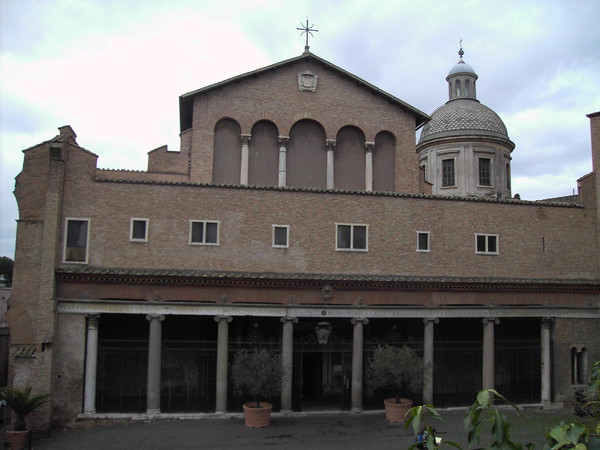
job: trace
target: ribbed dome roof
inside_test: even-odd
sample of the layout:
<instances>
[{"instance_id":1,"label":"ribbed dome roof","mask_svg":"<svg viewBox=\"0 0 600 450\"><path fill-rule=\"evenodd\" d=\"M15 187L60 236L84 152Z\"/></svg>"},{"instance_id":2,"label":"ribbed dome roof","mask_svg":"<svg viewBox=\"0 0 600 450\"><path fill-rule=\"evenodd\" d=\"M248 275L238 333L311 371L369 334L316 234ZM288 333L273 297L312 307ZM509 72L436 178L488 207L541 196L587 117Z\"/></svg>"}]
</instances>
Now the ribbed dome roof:
<instances>
[{"instance_id":1,"label":"ribbed dome roof","mask_svg":"<svg viewBox=\"0 0 600 450\"><path fill-rule=\"evenodd\" d=\"M420 137L419 144L436 139L457 136L487 136L504 140L510 142L514 149L514 144L509 140L506 127L501 119L493 110L473 99L456 99L448 102L433 112L431 116L431 120L424 126Z\"/></svg>"}]
</instances>

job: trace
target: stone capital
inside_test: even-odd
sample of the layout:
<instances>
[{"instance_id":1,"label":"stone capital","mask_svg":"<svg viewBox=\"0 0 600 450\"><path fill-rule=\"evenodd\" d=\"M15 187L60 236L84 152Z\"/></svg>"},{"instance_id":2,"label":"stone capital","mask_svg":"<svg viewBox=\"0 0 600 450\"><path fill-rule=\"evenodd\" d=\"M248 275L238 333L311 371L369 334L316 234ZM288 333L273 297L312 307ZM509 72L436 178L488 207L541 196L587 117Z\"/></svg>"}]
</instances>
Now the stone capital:
<instances>
[{"instance_id":1,"label":"stone capital","mask_svg":"<svg viewBox=\"0 0 600 450\"><path fill-rule=\"evenodd\" d=\"M291 322L297 325L298 321L298 318L296 317L290 317L286 316L280 318L281 323L286 324L284 323Z\"/></svg>"},{"instance_id":2,"label":"stone capital","mask_svg":"<svg viewBox=\"0 0 600 450\"><path fill-rule=\"evenodd\" d=\"M365 142L365 150L368 152L372 152L374 150L375 146L375 142Z\"/></svg>"},{"instance_id":3,"label":"stone capital","mask_svg":"<svg viewBox=\"0 0 600 450\"><path fill-rule=\"evenodd\" d=\"M355 325L359 323L363 323L361 324L366 325L369 323L369 319L367 318L363 318L357 317L359 318L352 318L351 321L352 324Z\"/></svg>"},{"instance_id":4,"label":"stone capital","mask_svg":"<svg viewBox=\"0 0 600 450\"><path fill-rule=\"evenodd\" d=\"M215 322L219 323L222 321L226 321L227 323L231 323L233 319L233 317L231 316L215 316L214 318Z\"/></svg>"},{"instance_id":5,"label":"stone capital","mask_svg":"<svg viewBox=\"0 0 600 450\"><path fill-rule=\"evenodd\" d=\"M500 321L498 318L483 318L482 321L483 324L486 325L489 323L491 323L497 325L501 322Z\"/></svg>"},{"instance_id":6,"label":"stone capital","mask_svg":"<svg viewBox=\"0 0 600 450\"><path fill-rule=\"evenodd\" d=\"M279 136L278 139L280 144L283 145L287 144L290 138L289 136Z\"/></svg>"},{"instance_id":7,"label":"stone capital","mask_svg":"<svg viewBox=\"0 0 600 450\"><path fill-rule=\"evenodd\" d=\"M439 322L439 318L425 318L424 317L423 322L426 326L429 323L438 324Z\"/></svg>"},{"instance_id":8,"label":"stone capital","mask_svg":"<svg viewBox=\"0 0 600 450\"><path fill-rule=\"evenodd\" d=\"M146 320L150 321L155 320L157 320L161 322L164 321L165 317L164 315L154 314L149 314L147 315L146 316Z\"/></svg>"},{"instance_id":9,"label":"stone capital","mask_svg":"<svg viewBox=\"0 0 600 450\"><path fill-rule=\"evenodd\" d=\"M86 314L87 320L88 318L87 324L88 328L92 329L96 328L97 330L99 324L100 314Z\"/></svg>"}]
</instances>

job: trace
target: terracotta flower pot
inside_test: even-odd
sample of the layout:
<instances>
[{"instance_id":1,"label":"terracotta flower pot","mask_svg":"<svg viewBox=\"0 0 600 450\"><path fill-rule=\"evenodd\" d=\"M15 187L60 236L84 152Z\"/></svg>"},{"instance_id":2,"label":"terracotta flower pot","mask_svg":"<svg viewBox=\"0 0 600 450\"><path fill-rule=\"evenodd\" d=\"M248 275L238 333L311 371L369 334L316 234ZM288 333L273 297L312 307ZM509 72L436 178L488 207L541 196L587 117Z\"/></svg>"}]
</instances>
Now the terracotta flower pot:
<instances>
[{"instance_id":1,"label":"terracotta flower pot","mask_svg":"<svg viewBox=\"0 0 600 450\"><path fill-rule=\"evenodd\" d=\"M249 427L256 428L266 427L270 425L270 421L272 408L272 404L265 402L259 402L258 408L255 402L250 402L243 405L245 416L245 425Z\"/></svg>"},{"instance_id":2,"label":"terracotta flower pot","mask_svg":"<svg viewBox=\"0 0 600 450\"><path fill-rule=\"evenodd\" d=\"M391 422L405 422L407 419L406 412L412 407L413 401L405 398L401 398L399 403L397 403L395 398L389 398L384 400L384 403L386 415L386 419Z\"/></svg>"},{"instance_id":3,"label":"terracotta flower pot","mask_svg":"<svg viewBox=\"0 0 600 450\"><path fill-rule=\"evenodd\" d=\"M29 437L30 433L29 430L23 431L7 431L5 432L6 440L11 450L20 450L29 448Z\"/></svg>"}]
</instances>

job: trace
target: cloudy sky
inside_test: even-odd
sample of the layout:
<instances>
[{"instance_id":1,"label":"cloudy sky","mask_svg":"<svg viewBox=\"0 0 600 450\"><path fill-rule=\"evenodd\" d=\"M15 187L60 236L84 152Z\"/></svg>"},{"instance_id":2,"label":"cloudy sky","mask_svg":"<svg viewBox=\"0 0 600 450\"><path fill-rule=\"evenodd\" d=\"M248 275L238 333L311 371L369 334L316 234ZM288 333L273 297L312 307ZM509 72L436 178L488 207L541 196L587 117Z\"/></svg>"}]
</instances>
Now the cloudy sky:
<instances>
[{"instance_id":1,"label":"cloudy sky","mask_svg":"<svg viewBox=\"0 0 600 450\"><path fill-rule=\"evenodd\" d=\"M578 178L591 171L589 119L585 115L600 109L600 0L409 1L405 0L304 0L300 1L242 0L0 0L0 255L13 256L18 212L12 190L22 164L22 150L56 135L58 126L71 125L78 135L78 144L99 155L99 167L145 170L148 151L165 144L178 150L178 96L209 84L302 54L305 42L297 28L307 21L318 30L310 40L310 51L377 86L429 114L447 100L446 75L458 60L459 39L463 39L464 58L479 74L477 98L501 115L516 146L513 155L513 192L532 200L572 194Z\"/></svg>"}]
</instances>

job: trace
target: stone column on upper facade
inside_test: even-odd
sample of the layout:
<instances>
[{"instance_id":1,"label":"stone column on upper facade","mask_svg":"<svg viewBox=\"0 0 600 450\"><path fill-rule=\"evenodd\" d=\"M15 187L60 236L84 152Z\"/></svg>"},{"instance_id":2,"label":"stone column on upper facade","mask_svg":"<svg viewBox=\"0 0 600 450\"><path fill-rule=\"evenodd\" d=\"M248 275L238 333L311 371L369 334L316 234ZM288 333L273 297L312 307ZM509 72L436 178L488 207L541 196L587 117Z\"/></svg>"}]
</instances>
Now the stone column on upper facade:
<instances>
[{"instance_id":1,"label":"stone column on upper facade","mask_svg":"<svg viewBox=\"0 0 600 450\"><path fill-rule=\"evenodd\" d=\"M293 353L294 349L293 344L293 332L294 324L298 323L298 319L290 317L283 317L280 319L283 324L282 339L282 368L281 391L281 413L291 413L292 409L293 363Z\"/></svg>"},{"instance_id":2,"label":"stone column on upper facade","mask_svg":"<svg viewBox=\"0 0 600 450\"><path fill-rule=\"evenodd\" d=\"M482 389L493 389L495 386L495 373L494 360L495 356L494 349L495 344L494 331L494 326L500 322L497 318L484 318L482 321L484 325L483 332L483 353L482 376Z\"/></svg>"},{"instance_id":3,"label":"stone column on upper facade","mask_svg":"<svg viewBox=\"0 0 600 450\"><path fill-rule=\"evenodd\" d=\"M541 336L540 334L541 350L541 403L550 403L552 390L551 387L551 329L553 321L553 318L546 317L541 319Z\"/></svg>"},{"instance_id":4,"label":"stone column on upper facade","mask_svg":"<svg viewBox=\"0 0 600 450\"><path fill-rule=\"evenodd\" d=\"M439 319L435 318L423 318L424 326L424 347L423 368L424 372L423 381L423 400L425 404L433 404L433 376L434 354L434 325L439 323Z\"/></svg>"},{"instance_id":5,"label":"stone column on upper facade","mask_svg":"<svg viewBox=\"0 0 600 450\"><path fill-rule=\"evenodd\" d=\"M354 325L353 334L352 372L351 405L351 412L360 412L363 410L362 403L363 374L363 326L369 323L367 318L353 318L350 322Z\"/></svg>"},{"instance_id":6,"label":"stone column on upper facade","mask_svg":"<svg viewBox=\"0 0 600 450\"><path fill-rule=\"evenodd\" d=\"M327 157L327 178L326 185L327 189L335 189L335 183L334 170L335 166L334 159L334 152L336 144L336 140L332 139L326 139Z\"/></svg>"},{"instance_id":7,"label":"stone column on upper facade","mask_svg":"<svg viewBox=\"0 0 600 450\"><path fill-rule=\"evenodd\" d=\"M278 187L285 187L287 184L287 164L286 157L287 147L287 143L289 140L289 136L279 136L279 153L278 176Z\"/></svg>"},{"instance_id":8,"label":"stone column on upper facade","mask_svg":"<svg viewBox=\"0 0 600 450\"><path fill-rule=\"evenodd\" d=\"M242 145L241 152L240 175L240 185L248 185L249 163L249 143L251 139L251 134L241 134L241 139Z\"/></svg>"},{"instance_id":9,"label":"stone column on upper facade","mask_svg":"<svg viewBox=\"0 0 600 450\"><path fill-rule=\"evenodd\" d=\"M89 314L87 317L87 333L86 348L85 371L84 402L83 412L86 414L92 414L96 412L96 407L95 403L96 399L97 361L98 343L98 334L99 314Z\"/></svg>"},{"instance_id":10,"label":"stone column on upper facade","mask_svg":"<svg viewBox=\"0 0 600 450\"><path fill-rule=\"evenodd\" d=\"M373 191L373 151L375 147L375 142L365 142L365 148L366 152L365 153L365 191L369 192Z\"/></svg>"},{"instance_id":11,"label":"stone column on upper facade","mask_svg":"<svg viewBox=\"0 0 600 450\"><path fill-rule=\"evenodd\" d=\"M227 412L228 382L228 360L229 346L228 342L229 332L229 328L228 324L232 321L232 316L216 316L214 319L218 324L216 375L216 413L223 413Z\"/></svg>"},{"instance_id":12,"label":"stone column on upper facade","mask_svg":"<svg viewBox=\"0 0 600 450\"><path fill-rule=\"evenodd\" d=\"M149 331L148 358L147 389L147 414L160 414L161 373L161 361L162 339L162 322L165 316L161 315L150 314L145 317L150 322Z\"/></svg>"}]
</instances>

